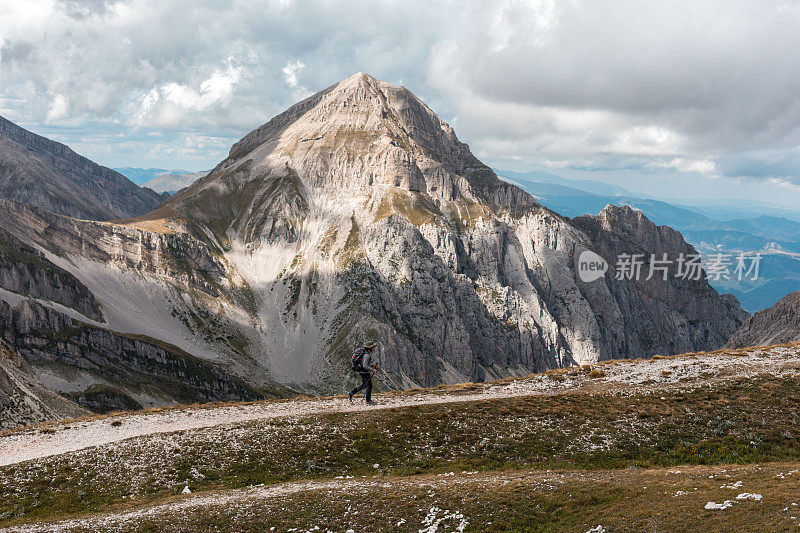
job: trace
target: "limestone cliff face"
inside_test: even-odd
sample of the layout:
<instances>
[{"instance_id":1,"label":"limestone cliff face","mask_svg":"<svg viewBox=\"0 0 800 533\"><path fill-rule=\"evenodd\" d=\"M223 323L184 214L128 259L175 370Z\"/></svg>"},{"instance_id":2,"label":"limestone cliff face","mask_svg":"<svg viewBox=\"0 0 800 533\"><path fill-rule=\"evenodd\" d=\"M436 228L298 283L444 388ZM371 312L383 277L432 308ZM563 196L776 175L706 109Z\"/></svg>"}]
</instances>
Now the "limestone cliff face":
<instances>
[{"instance_id":1,"label":"limestone cliff face","mask_svg":"<svg viewBox=\"0 0 800 533\"><path fill-rule=\"evenodd\" d=\"M216 295L215 284L225 282L224 267L207 246L197 246L198 242L187 233L160 233L144 231L119 224L77 220L52 214L46 211L19 202L0 200L0 219L5 234L16 241L3 248L2 243L3 233L0 233L0 255L4 249L13 254L20 250L21 239L27 243L28 254L38 253L32 249L49 250L60 256L72 255L108 266L172 279L212 295Z\"/></svg>"},{"instance_id":2,"label":"limestone cliff face","mask_svg":"<svg viewBox=\"0 0 800 533\"><path fill-rule=\"evenodd\" d=\"M643 254L645 261L642 272L647 272L652 254L659 258L665 253L670 261L666 283L657 276L648 281L645 275L633 283L621 283L614 279L608 279L608 285L623 313L624 343L619 353L635 354L676 353L713 349L723 346L748 316L733 295L719 295L705 280L679 279L675 259L681 255L686 257L696 255L696 250L684 241L680 233L666 226L657 227L640 212L627 207L608 206L596 217L584 216L572 221L576 227L583 229L594 245L594 250L611 261L623 254ZM597 308L597 314L603 314L600 306L592 306Z\"/></svg>"},{"instance_id":3,"label":"limestone cliff face","mask_svg":"<svg viewBox=\"0 0 800 533\"><path fill-rule=\"evenodd\" d=\"M39 382L33 375L28 364L4 342L0 340L0 429L8 429L23 425L28 425L51 420L66 418L73 418L89 414L89 411L81 407L67 398L53 392Z\"/></svg>"},{"instance_id":4,"label":"limestone cliff face","mask_svg":"<svg viewBox=\"0 0 800 533\"><path fill-rule=\"evenodd\" d=\"M40 251L24 243L4 230L0 230L0 287L12 292L25 295L31 298L44 299L70 307L92 319L103 320L98 303L91 292L71 274L49 262ZM9 205L10 210L19 207L25 210L24 206Z\"/></svg>"},{"instance_id":5,"label":"limestone cliff face","mask_svg":"<svg viewBox=\"0 0 800 533\"><path fill-rule=\"evenodd\" d=\"M79 155L64 145L34 134L0 116L0 198L18 200L57 213L83 219L106 220L138 216L153 209L164 199L151 189L141 188L117 172L97 164Z\"/></svg>"},{"instance_id":6,"label":"limestone cliff face","mask_svg":"<svg viewBox=\"0 0 800 533\"><path fill-rule=\"evenodd\" d=\"M297 104L242 139L212 172L148 215L116 224L80 222L12 204L0 217L0 226L73 276L95 296L103 319L92 326L124 336L139 335L164 342L243 381L261 393L281 390L338 392L345 386L347 358L354 344L371 337L379 342L384 384L399 387L487 379L612 358L668 354L722 346L746 317L734 299L718 295L705 281L664 280L632 281L614 279L613 271L588 284L576 275L576 261L582 251L591 249L613 263L619 253L679 253L692 251L677 232L656 226L632 210L607 207L599 216L568 220L546 209L521 189L500 180L459 141L453 130L410 92L359 73ZM45 348L22 353L38 361L47 357ZM76 353L66 364L79 367L88 355ZM158 380L143 370L141 381Z\"/></svg>"},{"instance_id":7,"label":"limestone cliff face","mask_svg":"<svg viewBox=\"0 0 800 533\"><path fill-rule=\"evenodd\" d=\"M800 290L788 295L767 309L754 313L728 341L728 345L735 348L750 346L769 345L800 341Z\"/></svg>"},{"instance_id":8,"label":"limestone cliff face","mask_svg":"<svg viewBox=\"0 0 800 533\"><path fill-rule=\"evenodd\" d=\"M265 396L261 390L249 386L218 361L198 358L169 342L176 327L187 328L184 347L212 343L218 353L226 343L232 344L233 337L210 337L207 331L196 332L203 319L193 314L194 306L175 291L175 303L168 299L155 301L156 311L139 303L152 303L154 294L146 289L151 285L157 296L178 287L200 299L213 300L226 282L221 266L204 245L194 246L194 238L185 234L165 235L105 224L71 219L11 201L0 201L0 265L0 338L27 364L28 374L94 412L157 406L166 403L255 399ZM149 322L162 326L154 339L138 326ZM132 287L118 276L124 272L138 283ZM188 330L209 340L188 340Z\"/></svg>"},{"instance_id":9,"label":"limestone cliff face","mask_svg":"<svg viewBox=\"0 0 800 533\"><path fill-rule=\"evenodd\" d=\"M613 272L593 284L583 284L575 274L575 260L582 250L593 249L613 262L616 253L645 251L676 254L690 249L677 232L659 228L636 214L609 208L597 218L571 222L545 209L521 189L501 181L460 142L452 129L410 92L360 73L301 102L243 138L208 176L172 198L160 214L221 253L230 269L242 274L259 305L258 321L282 341L253 336L252 344L270 355L266 360L282 380L298 383L326 381L352 345L366 336L376 337L383 346L382 362L391 382L397 386L494 377L616 357L633 357L721 346L746 316L734 301L721 297L705 282L688 283L676 280L637 283L613 280Z\"/></svg>"},{"instance_id":10,"label":"limestone cliff face","mask_svg":"<svg viewBox=\"0 0 800 533\"><path fill-rule=\"evenodd\" d=\"M163 402L181 402L186 403L231 400L254 400L263 396L219 367L199 360L182 351L146 338L116 333L72 318L56 310L25 299L13 307L6 302L0 302L0 322L3 326L3 339L31 364L44 368L58 368L90 373L97 381L85 390L74 391L80 403L84 396L88 407L100 412L113 410L121 405L128 409L144 407L135 398L144 392L136 389L144 385ZM98 384L103 384L111 403L106 405L98 400Z\"/></svg>"}]
</instances>

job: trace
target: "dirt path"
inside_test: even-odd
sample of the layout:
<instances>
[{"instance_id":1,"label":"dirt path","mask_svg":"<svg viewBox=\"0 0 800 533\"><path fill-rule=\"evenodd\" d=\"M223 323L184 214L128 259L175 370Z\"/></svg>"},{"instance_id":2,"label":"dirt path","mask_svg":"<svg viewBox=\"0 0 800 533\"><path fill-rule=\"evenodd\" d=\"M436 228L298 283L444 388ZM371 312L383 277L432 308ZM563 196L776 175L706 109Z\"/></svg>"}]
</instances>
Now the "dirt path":
<instances>
[{"instance_id":1,"label":"dirt path","mask_svg":"<svg viewBox=\"0 0 800 533\"><path fill-rule=\"evenodd\" d=\"M0 466L91 448L140 436L219 426L255 420L307 416L316 414L393 408L409 406L547 394L556 394L589 387L633 387L657 391L664 387L695 387L713 381L753 376L763 373L782 375L800 370L800 346L794 345L641 360L612 361L595 366L604 372L603 377L592 377L587 370L566 369L551 375L539 375L493 383L446 387L403 393L389 393L376 396L378 406L367 406L360 402L350 404L346 398L305 399L210 406L198 406L168 409L152 412L131 413L93 419L73 421L23 429L0 437Z\"/></svg>"}]
</instances>

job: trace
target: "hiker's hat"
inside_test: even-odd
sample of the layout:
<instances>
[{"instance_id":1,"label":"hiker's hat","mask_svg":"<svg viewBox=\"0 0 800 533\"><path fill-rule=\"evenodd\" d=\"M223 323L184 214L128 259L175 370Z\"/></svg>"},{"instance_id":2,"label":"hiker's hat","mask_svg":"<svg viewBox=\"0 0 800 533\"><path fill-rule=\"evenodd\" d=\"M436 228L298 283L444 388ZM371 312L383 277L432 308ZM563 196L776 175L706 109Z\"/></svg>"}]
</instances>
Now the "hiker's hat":
<instances>
[{"instance_id":1,"label":"hiker's hat","mask_svg":"<svg viewBox=\"0 0 800 533\"><path fill-rule=\"evenodd\" d=\"M363 347L365 349L374 349L376 345L376 343L375 342L370 340L365 343Z\"/></svg>"}]
</instances>

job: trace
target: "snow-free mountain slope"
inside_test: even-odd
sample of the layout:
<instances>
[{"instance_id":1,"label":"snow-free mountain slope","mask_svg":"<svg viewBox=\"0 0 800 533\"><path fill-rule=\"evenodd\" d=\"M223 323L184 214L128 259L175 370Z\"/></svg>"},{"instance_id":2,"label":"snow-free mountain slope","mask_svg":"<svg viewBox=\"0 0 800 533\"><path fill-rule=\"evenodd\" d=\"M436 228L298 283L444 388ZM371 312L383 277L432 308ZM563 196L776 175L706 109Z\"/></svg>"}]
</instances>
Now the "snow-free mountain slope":
<instances>
[{"instance_id":1,"label":"snow-free mountain slope","mask_svg":"<svg viewBox=\"0 0 800 533\"><path fill-rule=\"evenodd\" d=\"M140 188L119 173L95 163L77 154L66 146L29 132L0 116L0 198L22 201L49 211L82 219L105 220L136 216L151 210L161 203L162 197L150 189Z\"/></svg>"},{"instance_id":2,"label":"snow-free mountain slope","mask_svg":"<svg viewBox=\"0 0 800 533\"><path fill-rule=\"evenodd\" d=\"M197 338L189 339L187 304L175 287L196 291L195 298L215 298L214 282L222 275L215 260L189 242L178 244L185 236L114 230L115 226L99 222L79 221L39 210L18 202L0 201L0 220L0 319L0 332L4 340L29 363L33 373L45 384L97 412L163 405L167 403L259 398L264 394L250 387L224 367L234 364L229 358L221 366L219 356L210 355L212 341L207 330L198 331ZM206 310L200 324L216 320ZM225 339L221 337L212 342L218 351Z\"/></svg>"},{"instance_id":3,"label":"snow-free mountain slope","mask_svg":"<svg viewBox=\"0 0 800 533\"><path fill-rule=\"evenodd\" d=\"M601 215L573 223L544 208L522 189L502 181L460 142L452 129L408 90L359 73L302 101L244 137L212 172L146 215L113 223L79 222L10 203L0 214L0 226L82 284L97 300L102 320L35 301L47 309L39 317L9 343L24 356L44 360L40 337L54 336L70 348L68 357L51 355L69 369L91 359L87 336L61 326L64 314L79 331L100 335L103 358L122 345L132 350L126 372L114 371L125 359L96 372L80 367L81 384L111 386L143 405L187 400L174 392L174 383L192 383L203 399L303 392L339 392L350 386L348 359L353 346L370 337L379 343L380 385L397 388L481 380L615 358L686 352L722 346L745 318L735 299L721 297L703 281L614 279L613 267L600 279L586 284L576 275L576 262L582 251L676 255L692 251L678 233L659 228L627 208L608 207ZM68 381L51 379L63 391ZM132 341L144 343L138 353Z\"/></svg>"},{"instance_id":4,"label":"snow-free mountain slope","mask_svg":"<svg viewBox=\"0 0 800 533\"><path fill-rule=\"evenodd\" d=\"M800 340L800 290L789 294L771 307L753 314L741 327L729 341L729 346L736 347L755 346L781 343L794 342Z\"/></svg>"},{"instance_id":5,"label":"snow-free mountain slope","mask_svg":"<svg viewBox=\"0 0 800 533\"><path fill-rule=\"evenodd\" d=\"M386 346L385 368L406 384L482 378L486 374L495 375L638 353L671 352L720 346L743 319L701 281L697 288L709 296L714 318L688 317L671 308L669 320L656 326L626 317L623 309L644 305L633 286L607 282L584 288L574 276L574 260L580 249L594 247L587 236L544 208L521 189L500 180L457 139L454 131L409 91L359 73L295 105L243 138L208 176L174 197L151 216L164 216L226 255L232 267L243 273L261 306L258 317L272 331L285 332L290 359L342 357L350 344L336 341L370 332ZM640 245L645 251L685 252L685 243L672 239L669 250ZM311 362L282 370L285 378L303 368L311 372ZM672 307L670 288L654 304ZM663 327L662 342L654 342L648 330Z\"/></svg>"},{"instance_id":6,"label":"snow-free mountain slope","mask_svg":"<svg viewBox=\"0 0 800 533\"><path fill-rule=\"evenodd\" d=\"M53 392L43 385L33 374L27 362L0 339L0 430L52 420L66 418L74 418L91 413L69 399Z\"/></svg>"}]
</instances>

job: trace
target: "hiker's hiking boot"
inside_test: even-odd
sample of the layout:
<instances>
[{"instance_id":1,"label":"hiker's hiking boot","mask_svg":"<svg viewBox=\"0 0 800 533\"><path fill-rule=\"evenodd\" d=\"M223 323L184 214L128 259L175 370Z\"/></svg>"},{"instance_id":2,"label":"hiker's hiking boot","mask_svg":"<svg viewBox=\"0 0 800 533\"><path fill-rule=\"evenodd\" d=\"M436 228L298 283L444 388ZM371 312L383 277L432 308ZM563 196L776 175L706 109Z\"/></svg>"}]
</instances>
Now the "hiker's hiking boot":
<instances>
[{"instance_id":1,"label":"hiker's hiking boot","mask_svg":"<svg viewBox=\"0 0 800 533\"><path fill-rule=\"evenodd\" d=\"M349 393L348 394L348 398L351 404L353 401L353 393L351 392Z\"/></svg>"},{"instance_id":2,"label":"hiker's hiking boot","mask_svg":"<svg viewBox=\"0 0 800 533\"><path fill-rule=\"evenodd\" d=\"M377 402L376 402L372 400L367 400L366 403L368 405L377 405Z\"/></svg>"}]
</instances>

